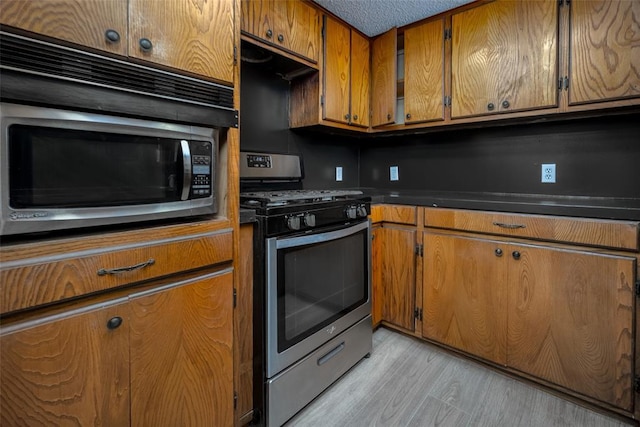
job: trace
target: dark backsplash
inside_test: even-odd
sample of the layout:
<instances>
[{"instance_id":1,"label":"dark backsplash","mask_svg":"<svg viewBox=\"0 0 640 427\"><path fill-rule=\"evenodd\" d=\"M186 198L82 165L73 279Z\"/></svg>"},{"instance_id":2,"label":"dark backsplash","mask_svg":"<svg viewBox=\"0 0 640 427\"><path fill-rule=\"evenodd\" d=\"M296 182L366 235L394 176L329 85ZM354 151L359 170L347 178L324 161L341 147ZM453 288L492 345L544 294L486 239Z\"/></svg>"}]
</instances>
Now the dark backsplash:
<instances>
[{"instance_id":1,"label":"dark backsplash","mask_svg":"<svg viewBox=\"0 0 640 427\"><path fill-rule=\"evenodd\" d=\"M558 122L438 132L415 136L384 138L373 142L362 148L360 155L360 186L388 189L512 193L640 198L640 115L633 114ZM556 163L556 184L541 183L541 167L543 163ZM389 169L391 165L399 167L399 181L389 181Z\"/></svg>"},{"instance_id":2,"label":"dark backsplash","mask_svg":"<svg viewBox=\"0 0 640 427\"><path fill-rule=\"evenodd\" d=\"M510 193L640 198L640 114L634 114L557 122L502 126L461 130L445 130L418 135L358 138L311 131L290 130L288 126L289 104L289 82L280 78L268 64L242 63L241 116L241 149L302 154L305 168L304 188L348 188L361 187L396 190L415 190ZM556 184L541 184L541 163L556 163ZM399 167L399 182L389 181L389 169L391 165ZM335 166L343 166L343 182L335 182Z\"/></svg>"}]
</instances>

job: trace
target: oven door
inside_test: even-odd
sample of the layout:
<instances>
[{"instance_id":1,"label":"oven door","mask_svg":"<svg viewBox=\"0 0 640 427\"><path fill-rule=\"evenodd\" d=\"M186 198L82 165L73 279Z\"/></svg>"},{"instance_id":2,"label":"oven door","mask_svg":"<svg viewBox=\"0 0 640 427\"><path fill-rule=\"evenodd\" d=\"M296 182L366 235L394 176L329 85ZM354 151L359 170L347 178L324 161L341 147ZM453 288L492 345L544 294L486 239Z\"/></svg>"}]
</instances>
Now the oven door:
<instances>
[{"instance_id":1,"label":"oven door","mask_svg":"<svg viewBox=\"0 0 640 427\"><path fill-rule=\"evenodd\" d=\"M266 288L267 312L266 375L270 378L370 314L371 239L369 220L336 229L316 231L312 234L274 237L266 240L266 263L267 275Z\"/></svg>"}]
</instances>

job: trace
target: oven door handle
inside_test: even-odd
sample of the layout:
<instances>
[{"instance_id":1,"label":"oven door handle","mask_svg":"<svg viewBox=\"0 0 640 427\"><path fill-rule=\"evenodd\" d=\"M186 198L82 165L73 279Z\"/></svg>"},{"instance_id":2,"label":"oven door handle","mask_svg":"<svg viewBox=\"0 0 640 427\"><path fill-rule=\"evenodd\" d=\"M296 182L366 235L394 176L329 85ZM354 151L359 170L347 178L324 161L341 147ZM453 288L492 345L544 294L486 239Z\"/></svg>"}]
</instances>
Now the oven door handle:
<instances>
[{"instance_id":1,"label":"oven door handle","mask_svg":"<svg viewBox=\"0 0 640 427\"><path fill-rule=\"evenodd\" d=\"M181 198L183 201L188 199L191 186L192 174L192 166L190 149L188 140L181 140L180 145L182 154L183 164L183 182Z\"/></svg>"},{"instance_id":2,"label":"oven door handle","mask_svg":"<svg viewBox=\"0 0 640 427\"><path fill-rule=\"evenodd\" d=\"M333 349L321 357L317 360L317 365L320 366L327 362L339 353L345 348L345 343L344 341L341 343Z\"/></svg>"},{"instance_id":3,"label":"oven door handle","mask_svg":"<svg viewBox=\"0 0 640 427\"><path fill-rule=\"evenodd\" d=\"M335 240L355 234L358 232L369 228L369 221L365 221L346 228L328 232L319 232L315 234L306 235L294 237L276 238L276 249L281 249L320 243Z\"/></svg>"}]
</instances>

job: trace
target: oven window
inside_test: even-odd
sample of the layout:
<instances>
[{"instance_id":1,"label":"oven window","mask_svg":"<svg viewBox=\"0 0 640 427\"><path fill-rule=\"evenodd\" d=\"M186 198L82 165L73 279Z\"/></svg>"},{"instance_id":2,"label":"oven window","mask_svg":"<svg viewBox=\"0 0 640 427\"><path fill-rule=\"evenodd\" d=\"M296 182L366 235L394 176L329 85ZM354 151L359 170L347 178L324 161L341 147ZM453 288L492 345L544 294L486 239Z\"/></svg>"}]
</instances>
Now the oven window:
<instances>
[{"instance_id":1,"label":"oven window","mask_svg":"<svg viewBox=\"0 0 640 427\"><path fill-rule=\"evenodd\" d=\"M368 301L368 234L366 229L350 236L331 241L278 250L278 352L283 351L333 322L350 311Z\"/></svg>"},{"instance_id":2,"label":"oven window","mask_svg":"<svg viewBox=\"0 0 640 427\"><path fill-rule=\"evenodd\" d=\"M19 125L12 125L9 129L10 189L10 205L14 208L51 208L111 206L167 202L180 200L183 176L182 163L179 140L152 137Z\"/></svg>"}]
</instances>

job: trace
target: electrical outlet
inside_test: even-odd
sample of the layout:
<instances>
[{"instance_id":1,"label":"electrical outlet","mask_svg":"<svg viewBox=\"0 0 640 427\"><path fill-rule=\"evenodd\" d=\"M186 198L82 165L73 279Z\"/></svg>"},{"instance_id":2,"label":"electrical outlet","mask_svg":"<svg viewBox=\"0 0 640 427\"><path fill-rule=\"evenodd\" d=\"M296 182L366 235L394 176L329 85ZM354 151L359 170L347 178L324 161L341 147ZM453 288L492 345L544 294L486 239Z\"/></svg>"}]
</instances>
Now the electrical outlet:
<instances>
[{"instance_id":1,"label":"electrical outlet","mask_svg":"<svg viewBox=\"0 0 640 427\"><path fill-rule=\"evenodd\" d=\"M544 183L556 183L556 164L542 164L541 167L541 182Z\"/></svg>"},{"instance_id":2,"label":"electrical outlet","mask_svg":"<svg viewBox=\"0 0 640 427\"><path fill-rule=\"evenodd\" d=\"M336 169L336 181L342 181L343 179L343 168L339 166L337 166Z\"/></svg>"},{"instance_id":3,"label":"electrical outlet","mask_svg":"<svg viewBox=\"0 0 640 427\"><path fill-rule=\"evenodd\" d=\"M399 179L399 173L398 166L391 166L390 169L390 181L398 181Z\"/></svg>"}]
</instances>

